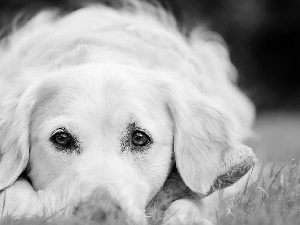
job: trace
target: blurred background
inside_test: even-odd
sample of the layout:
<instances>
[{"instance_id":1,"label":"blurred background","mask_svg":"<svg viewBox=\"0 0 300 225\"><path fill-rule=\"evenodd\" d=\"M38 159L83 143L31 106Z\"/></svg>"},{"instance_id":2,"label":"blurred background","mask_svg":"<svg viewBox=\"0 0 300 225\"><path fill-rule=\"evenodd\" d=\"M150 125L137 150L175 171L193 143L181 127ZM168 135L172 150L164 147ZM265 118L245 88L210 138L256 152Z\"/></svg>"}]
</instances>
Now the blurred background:
<instances>
[{"instance_id":1,"label":"blurred background","mask_svg":"<svg viewBox=\"0 0 300 225\"><path fill-rule=\"evenodd\" d=\"M270 160L288 160L292 158L298 158L300 154L300 67L300 0L195 0L159 0L162 5L173 11L180 24L188 28L199 24L219 33L227 42L232 60L239 72L238 86L250 97L257 107L258 118L254 128L255 132L253 146L261 157ZM70 11L79 8L82 2L97 2L97 0L0 0L0 27L2 31L1 36L5 36L10 29L14 17L24 11L30 14L46 7L58 7L63 10ZM110 0L105 0L106 3L111 4Z\"/></svg>"}]
</instances>

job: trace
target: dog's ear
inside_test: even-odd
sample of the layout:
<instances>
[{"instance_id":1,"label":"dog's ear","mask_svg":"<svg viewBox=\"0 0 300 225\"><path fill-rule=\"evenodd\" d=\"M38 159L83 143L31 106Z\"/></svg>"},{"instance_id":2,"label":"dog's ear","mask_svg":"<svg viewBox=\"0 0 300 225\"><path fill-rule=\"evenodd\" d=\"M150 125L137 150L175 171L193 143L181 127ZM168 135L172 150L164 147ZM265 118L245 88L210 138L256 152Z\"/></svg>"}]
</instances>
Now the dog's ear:
<instances>
[{"instance_id":1,"label":"dog's ear","mask_svg":"<svg viewBox=\"0 0 300 225\"><path fill-rule=\"evenodd\" d=\"M29 130L31 109L34 103L29 94L25 92L21 97L11 96L5 98L0 106L1 111L0 120L0 190L2 190L9 186L13 184L25 168L28 162L29 154Z\"/></svg>"},{"instance_id":2,"label":"dog's ear","mask_svg":"<svg viewBox=\"0 0 300 225\"><path fill-rule=\"evenodd\" d=\"M191 190L200 194L207 195L218 189L226 187L232 184L248 172L255 160L255 156L251 149L241 144L239 140L236 124L228 111L227 113L224 107L220 106L217 100L200 93L187 94L188 90L180 95L171 98L170 110L175 124L174 139L174 148L176 165L183 180Z\"/></svg>"}]
</instances>

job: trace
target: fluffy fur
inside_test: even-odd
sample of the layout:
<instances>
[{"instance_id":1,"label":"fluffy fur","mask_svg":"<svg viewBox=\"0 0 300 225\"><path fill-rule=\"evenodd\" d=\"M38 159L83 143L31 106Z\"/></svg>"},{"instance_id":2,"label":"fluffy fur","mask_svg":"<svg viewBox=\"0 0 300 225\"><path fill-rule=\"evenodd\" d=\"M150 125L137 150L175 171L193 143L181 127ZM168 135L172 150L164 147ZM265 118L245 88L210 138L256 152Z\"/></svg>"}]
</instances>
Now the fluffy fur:
<instances>
[{"instance_id":1,"label":"fluffy fur","mask_svg":"<svg viewBox=\"0 0 300 225\"><path fill-rule=\"evenodd\" d=\"M187 191L190 200L181 200L183 193L162 206L163 211L181 204L194 215L196 221L207 220L207 215L199 212L203 207L202 197L212 192L216 180L241 163L253 164L253 152L242 144L249 134L254 117L254 106L232 83L237 73L231 63L226 49L216 34L196 28L188 39L179 33L174 20L170 15L159 8L137 2L131 2L130 7L117 10L98 5L84 8L65 16L60 16L52 11L43 11L1 43L0 67L0 180L1 198L6 204L2 212L16 216L50 214L63 211L67 215L80 215L85 202L95 193L107 193L105 199L126 214L127 222L146 223L144 211L147 205L155 205L164 198L161 190L176 188L179 181ZM76 150L63 150L53 145L50 140L54 132L62 127L77 139ZM151 138L151 143L142 148L133 146L131 134L136 130L145 131ZM172 179L173 164L179 179ZM19 177L24 169L25 179ZM167 223L177 223L170 219Z\"/></svg>"}]
</instances>

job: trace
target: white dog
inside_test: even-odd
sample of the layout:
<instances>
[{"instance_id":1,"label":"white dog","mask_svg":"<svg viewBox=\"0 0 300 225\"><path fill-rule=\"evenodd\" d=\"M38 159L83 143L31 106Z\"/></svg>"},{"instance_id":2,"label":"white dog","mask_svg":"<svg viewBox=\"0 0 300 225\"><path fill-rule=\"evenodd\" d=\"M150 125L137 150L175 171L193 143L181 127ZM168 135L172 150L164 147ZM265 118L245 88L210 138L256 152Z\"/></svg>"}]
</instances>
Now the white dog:
<instances>
[{"instance_id":1,"label":"white dog","mask_svg":"<svg viewBox=\"0 0 300 225\"><path fill-rule=\"evenodd\" d=\"M252 104L232 83L236 72L229 59L227 51L217 35L196 28L188 39L179 33L173 18L161 9L150 5L131 2L130 6L123 9L111 9L104 6L94 6L83 8L68 15L60 16L52 11L41 12L24 26L2 41L0 52L0 182L2 213L14 216L47 215L63 211L66 216L84 216L91 204L93 209L91 218L104 213L106 207L124 216L126 223L146 223L145 208L148 215L153 215L153 210L163 211L182 207L186 210L178 211L174 218L188 218L198 222L211 220L200 211L205 208L202 197L233 183L248 171L254 160L252 150L242 144L252 126L254 111ZM167 223L177 223L171 219Z\"/></svg>"}]
</instances>

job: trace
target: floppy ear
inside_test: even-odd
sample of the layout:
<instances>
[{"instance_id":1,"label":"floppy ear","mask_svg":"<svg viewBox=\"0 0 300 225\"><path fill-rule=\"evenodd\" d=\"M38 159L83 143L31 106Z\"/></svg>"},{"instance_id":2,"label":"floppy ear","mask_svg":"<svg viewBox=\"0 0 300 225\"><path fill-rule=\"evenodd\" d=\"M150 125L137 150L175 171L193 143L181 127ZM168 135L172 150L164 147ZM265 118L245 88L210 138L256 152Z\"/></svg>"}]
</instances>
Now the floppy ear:
<instances>
[{"instance_id":1,"label":"floppy ear","mask_svg":"<svg viewBox=\"0 0 300 225\"><path fill-rule=\"evenodd\" d=\"M234 120L226 110L221 106L214 103L218 102L200 93L194 93L188 96L184 93L171 100L170 109L175 123L174 146L176 165L179 172L183 180L191 190L199 194L207 195L218 189L226 187L232 184L248 172L255 160L255 156L251 149L245 146L240 143Z\"/></svg>"},{"instance_id":2,"label":"floppy ear","mask_svg":"<svg viewBox=\"0 0 300 225\"><path fill-rule=\"evenodd\" d=\"M31 101L29 96L25 93L22 97L8 97L4 99L0 109L1 110L0 121L0 190L2 190L9 186L13 184L25 168L27 164L29 156L29 135L30 113L34 103Z\"/></svg>"}]
</instances>

